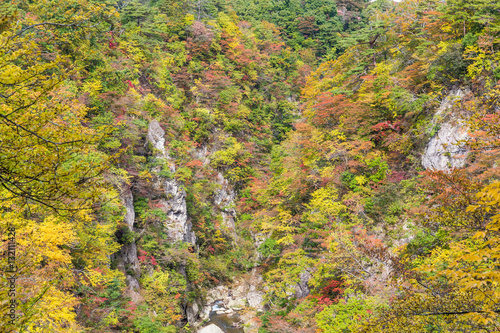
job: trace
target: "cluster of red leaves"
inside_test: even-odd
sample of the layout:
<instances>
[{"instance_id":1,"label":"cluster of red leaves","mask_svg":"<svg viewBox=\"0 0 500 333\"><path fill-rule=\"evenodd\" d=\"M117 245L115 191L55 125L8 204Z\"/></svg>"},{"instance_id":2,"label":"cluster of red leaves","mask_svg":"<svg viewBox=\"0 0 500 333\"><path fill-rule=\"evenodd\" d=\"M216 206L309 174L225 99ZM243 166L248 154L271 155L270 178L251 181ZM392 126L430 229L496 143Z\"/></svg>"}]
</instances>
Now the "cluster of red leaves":
<instances>
[{"instance_id":1,"label":"cluster of red leaves","mask_svg":"<svg viewBox=\"0 0 500 333\"><path fill-rule=\"evenodd\" d=\"M391 256L386 245L378 238L374 235L369 235L366 229L362 228L356 228L353 232L353 238L358 247L366 254L373 258L381 259L385 259Z\"/></svg>"},{"instance_id":2,"label":"cluster of red leaves","mask_svg":"<svg viewBox=\"0 0 500 333\"><path fill-rule=\"evenodd\" d=\"M141 261L140 262L145 264L149 262L150 263L154 266L157 266L158 264L154 256L150 255L145 251L141 249L137 249L140 254L137 258Z\"/></svg>"},{"instance_id":3,"label":"cluster of red leaves","mask_svg":"<svg viewBox=\"0 0 500 333\"><path fill-rule=\"evenodd\" d=\"M321 306L326 306L338 303L344 292L344 288L343 281L339 280L332 280L327 283L328 284L321 289L319 295L310 295L309 297L317 300L318 302L317 304Z\"/></svg>"},{"instance_id":4,"label":"cluster of red leaves","mask_svg":"<svg viewBox=\"0 0 500 333\"><path fill-rule=\"evenodd\" d=\"M401 130L401 121L397 121L393 122L389 121L384 121L372 126L371 128L375 133L373 136L373 140L377 141L387 136L392 132L400 132Z\"/></svg>"},{"instance_id":5,"label":"cluster of red leaves","mask_svg":"<svg viewBox=\"0 0 500 333\"><path fill-rule=\"evenodd\" d=\"M192 168L199 167L203 167L203 162L202 162L199 160L193 160L191 161L187 163L186 162L186 167Z\"/></svg>"},{"instance_id":6,"label":"cluster of red leaves","mask_svg":"<svg viewBox=\"0 0 500 333\"><path fill-rule=\"evenodd\" d=\"M386 178L386 182L391 183L398 183L402 181L403 180L408 178L408 173L404 171L392 171Z\"/></svg>"}]
</instances>

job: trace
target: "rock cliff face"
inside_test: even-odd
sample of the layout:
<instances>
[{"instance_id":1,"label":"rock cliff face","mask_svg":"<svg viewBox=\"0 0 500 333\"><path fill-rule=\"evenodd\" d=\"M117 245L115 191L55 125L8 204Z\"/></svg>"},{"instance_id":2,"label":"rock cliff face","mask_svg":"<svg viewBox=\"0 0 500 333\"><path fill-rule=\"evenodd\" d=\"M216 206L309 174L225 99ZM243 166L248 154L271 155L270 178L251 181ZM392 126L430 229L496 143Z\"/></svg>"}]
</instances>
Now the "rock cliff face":
<instances>
[{"instance_id":1,"label":"rock cliff face","mask_svg":"<svg viewBox=\"0 0 500 333\"><path fill-rule=\"evenodd\" d=\"M163 223L167 231L167 234L172 242L186 242L194 245L196 242L196 238L189 220L186 203L186 193L177 180L165 180L163 183L163 187L166 198L159 201L161 210L165 212L168 218Z\"/></svg>"},{"instance_id":2,"label":"rock cliff face","mask_svg":"<svg viewBox=\"0 0 500 333\"><path fill-rule=\"evenodd\" d=\"M220 187L216 192L214 196L214 203L217 208L222 216L225 226L232 230L236 229L235 228L236 211L234 208L234 204L236 197L236 193L227 180L223 176L219 171L216 180Z\"/></svg>"},{"instance_id":3,"label":"rock cliff face","mask_svg":"<svg viewBox=\"0 0 500 333\"><path fill-rule=\"evenodd\" d=\"M152 120L149 125L148 129L147 138L146 140L147 144L151 144L151 147L147 147L153 150L153 155L158 158L169 158L165 146L165 141L164 137L165 133L161 127L157 120Z\"/></svg>"},{"instance_id":4,"label":"rock cliff face","mask_svg":"<svg viewBox=\"0 0 500 333\"><path fill-rule=\"evenodd\" d=\"M196 246L196 237L193 231L186 203L186 192L182 183L174 178L162 176L163 171L168 170L172 175L177 170L174 161L170 156L168 149L165 145L164 131L156 120L152 120L149 125L145 145L156 162L151 171L153 177L152 188L156 205L167 217L162 222L170 242L183 242ZM223 313L230 313L246 308L250 308L254 311L262 309L263 303L262 278L254 270L252 274L234 283L231 287L221 286L208 291L207 298L204 302L198 299L183 305L187 321L192 324L196 323L201 315L202 319L208 319L214 303L218 301L221 305L220 311L226 311ZM218 186L211 197L214 213L222 217L223 226L236 238L235 228L236 212L235 207L236 193L229 182L219 171L214 179ZM210 162L209 156L210 152L205 145L192 151L193 157L201 161L207 167ZM194 286L188 286L188 290L192 290Z\"/></svg>"},{"instance_id":5,"label":"rock cliff face","mask_svg":"<svg viewBox=\"0 0 500 333\"><path fill-rule=\"evenodd\" d=\"M146 146L151 152L154 158L160 161L159 165L153 168L152 172L154 177L153 188L156 192L161 193L157 198L157 206L166 216L165 220L161 221L165 229L168 239L171 243L184 242L196 247L196 237L192 227L188 213L186 201L186 192L181 182L173 178L167 178L160 175L160 171L167 165L171 174L175 173L176 169L175 164L169 155L168 150L165 146L164 132L157 120L152 120L149 125L146 142ZM196 301L183 304L185 314L189 323L195 322L199 316L200 309ZM185 268L181 267L181 273L185 276ZM190 291L193 287L188 285L187 291Z\"/></svg>"},{"instance_id":6,"label":"rock cliff face","mask_svg":"<svg viewBox=\"0 0 500 333\"><path fill-rule=\"evenodd\" d=\"M186 316L188 323L195 323L198 319L200 312L200 307L196 301L190 304L187 304L185 310Z\"/></svg>"},{"instance_id":7,"label":"rock cliff face","mask_svg":"<svg viewBox=\"0 0 500 333\"><path fill-rule=\"evenodd\" d=\"M196 236L192 230L192 226L189 220L186 202L186 193L180 182L175 179L166 179L158 175L161 165L152 171L156 174L156 180L154 186L156 190L160 190L164 193L164 197L159 200L158 207L165 213L167 217L163 224L171 242L186 242L194 245L196 242ZM163 161L169 165L170 172L175 172L175 165L171 160L165 147L164 131L156 120L152 120L149 125L146 144L152 151L154 157Z\"/></svg>"},{"instance_id":8,"label":"rock cliff face","mask_svg":"<svg viewBox=\"0 0 500 333\"><path fill-rule=\"evenodd\" d=\"M138 281L141 273L137 255L137 247L135 241L123 245L120 250L117 267L125 274L130 295L133 301L137 301L140 297L138 292L140 288ZM124 220L124 222L127 226L129 231L134 231L135 213L133 203L133 196L131 190L128 188L120 195L126 209Z\"/></svg>"},{"instance_id":9,"label":"rock cliff face","mask_svg":"<svg viewBox=\"0 0 500 333\"><path fill-rule=\"evenodd\" d=\"M446 171L464 166L467 151L462 142L468 138L467 129L457 115L447 114L447 111L452 107L454 102L464 96L464 92L460 90L449 94L443 101L441 105L438 109L434 117L433 122L437 125L440 119L447 119L441 123L438 132L431 139L427 145L422 160L422 164L426 169L430 169Z\"/></svg>"}]
</instances>

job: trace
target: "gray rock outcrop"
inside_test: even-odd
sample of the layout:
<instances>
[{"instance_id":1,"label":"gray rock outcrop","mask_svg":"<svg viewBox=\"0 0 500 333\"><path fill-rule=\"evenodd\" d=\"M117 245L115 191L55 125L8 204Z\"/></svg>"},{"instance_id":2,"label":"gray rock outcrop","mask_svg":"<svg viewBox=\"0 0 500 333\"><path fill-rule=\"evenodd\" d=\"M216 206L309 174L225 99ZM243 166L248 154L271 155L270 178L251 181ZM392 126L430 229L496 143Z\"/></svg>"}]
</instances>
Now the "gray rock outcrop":
<instances>
[{"instance_id":1,"label":"gray rock outcrop","mask_svg":"<svg viewBox=\"0 0 500 333\"><path fill-rule=\"evenodd\" d=\"M203 163L202 164L206 166L207 165L210 163L210 159L209 157L210 153L207 146L204 144L199 147L195 148L192 152L192 156L195 160L196 159Z\"/></svg>"},{"instance_id":2,"label":"gray rock outcrop","mask_svg":"<svg viewBox=\"0 0 500 333\"><path fill-rule=\"evenodd\" d=\"M164 137L165 133L157 120L152 120L149 124L146 142L151 144L151 147L147 147L154 150L152 151L156 157L160 157L167 158L168 155L165 146L165 141Z\"/></svg>"},{"instance_id":3,"label":"gray rock outcrop","mask_svg":"<svg viewBox=\"0 0 500 333\"><path fill-rule=\"evenodd\" d=\"M193 303L188 305L185 310L187 319L190 324L195 323L197 320L199 316L200 310L200 308L197 302L193 302Z\"/></svg>"},{"instance_id":4,"label":"gray rock outcrop","mask_svg":"<svg viewBox=\"0 0 500 333\"><path fill-rule=\"evenodd\" d=\"M451 122L444 122L441 126L437 134L429 141L422 159L422 165L427 169L441 170L444 171L453 169L463 167L465 163L465 158L468 151L464 146L462 142L468 138L467 130L458 121L455 125Z\"/></svg>"},{"instance_id":5,"label":"gray rock outcrop","mask_svg":"<svg viewBox=\"0 0 500 333\"><path fill-rule=\"evenodd\" d=\"M298 299L304 298L310 294L310 290L308 286L308 283L311 277L312 277L310 273L306 271L300 274L300 281L296 284L295 289L295 297Z\"/></svg>"},{"instance_id":6,"label":"gray rock outcrop","mask_svg":"<svg viewBox=\"0 0 500 333\"><path fill-rule=\"evenodd\" d=\"M171 243L182 242L196 246L196 236L192 229L192 225L189 218L186 201L186 192L181 182L173 178L168 178L160 176L160 171L168 165L169 172L173 174L176 170L175 164L170 157L165 145L164 131L156 120L152 120L149 125L147 136L146 145L156 159L162 162L151 170L154 175L153 189L164 193L158 197L156 203L157 207L164 213L166 217L162 222L169 240ZM189 323L195 323L199 317L200 307L197 302L187 303L183 304L185 314ZM184 276L185 274L185 267L181 267ZM188 286L186 291L190 290L192 286Z\"/></svg>"},{"instance_id":7,"label":"gray rock outcrop","mask_svg":"<svg viewBox=\"0 0 500 333\"><path fill-rule=\"evenodd\" d=\"M125 274L128 288L129 294L133 301L139 300L140 296L138 292L140 288L138 281L141 273L140 266L137 255L137 247L135 241L130 242L122 245L119 254L117 268ZM134 230L135 212L133 204L133 196L131 190L128 188L122 193L121 198L126 210L124 218L124 223L127 225L128 231L133 232Z\"/></svg>"},{"instance_id":8,"label":"gray rock outcrop","mask_svg":"<svg viewBox=\"0 0 500 333\"><path fill-rule=\"evenodd\" d=\"M201 319L208 319L209 314L212 310L219 314L228 314L245 309L256 311L262 311L264 308L264 296L262 276L254 269L251 274L242 277L230 286L220 285L208 291L204 305L201 314Z\"/></svg>"},{"instance_id":9,"label":"gray rock outcrop","mask_svg":"<svg viewBox=\"0 0 500 333\"><path fill-rule=\"evenodd\" d=\"M163 189L167 199L159 199L159 206L162 211L166 213L167 218L163 223L170 241L175 242L186 242L194 245L196 242L196 237L192 229L192 225L189 220L188 215L186 201L186 193L179 182L174 179L163 181Z\"/></svg>"},{"instance_id":10,"label":"gray rock outcrop","mask_svg":"<svg viewBox=\"0 0 500 333\"><path fill-rule=\"evenodd\" d=\"M232 230L236 229L235 228L236 209L234 208L236 196L236 193L227 180L223 176L219 171L216 180L220 187L214 194L214 203L219 210L222 216L225 226Z\"/></svg>"},{"instance_id":11,"label":"gray rock outcrop","mask_svg":"<svg viewBox=\"0 0 500 333\"><path fill-rule=\"evenodd\" d=\"M163 223L170 241L173 242L186 242L194 245L196 242L196 237L192 229L192 225L189 220L186 202L186 193L181 183L175 179L167 179L157 176L154 187L163 191L166 198L161 198L158 202L158 207L166 214L167 218ZM175 172L175 165L171 160L165 147L164 131L156 120L152 120L149 125L146 144L149 148L153 150L154 157L163 161L169 165L170 172ZM159 173L158 168L152 172Z\"/></svg>"},{"instance_id":12,"label":"gray rock outcrop","mask_svg":"<svg viewBox=\"0 0 500 333\"><path fill-rule=\"evenodd\" d=\"M430 140L425 149L422 159L422 165L427 169L447 171L456 168L464 167L466 156L468 152L467 148L464 146L464 142L468 137L467 129L457 115L447 115L446 112L452 107L454 102L464 96L464 92L460 90L450 93L443 101L434 116L433 123L436 127L440 119L448 119L441 123L438 131Z\"/></svg>"}]
</instances>

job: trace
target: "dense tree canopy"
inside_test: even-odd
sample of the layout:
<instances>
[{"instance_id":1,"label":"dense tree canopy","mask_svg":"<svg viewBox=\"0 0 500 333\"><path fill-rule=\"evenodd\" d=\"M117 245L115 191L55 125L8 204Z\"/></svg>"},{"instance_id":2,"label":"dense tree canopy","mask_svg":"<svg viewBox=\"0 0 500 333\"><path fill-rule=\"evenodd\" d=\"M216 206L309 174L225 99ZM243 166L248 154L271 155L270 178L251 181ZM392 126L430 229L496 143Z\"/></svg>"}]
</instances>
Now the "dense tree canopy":
<instances>
[{"instance_id":1,"label":"dense tree canopy","mask_svg":"<svg viewBox=\"0 0 500 333\"><path fill-rule=\"evenodd\" d=\"M400 2L349 0L244 0L13 1L0 3L0 227L5 254L0 259L0 267L16 267L15 283L6 269L0 276L0 327L10 332L194 332L200 323L198 307L214 289L244 278L262 276L263 311L252 316L252 332L491 332L499 330L500 181L498 172L500 137L500 5L494 0L469 1L405 0ZM439 169L423 164L435 142L444 142L436 154L446 162ZM15 319L3 315L13 308L11 284L15 284Z\"/></svg>"}]
</instances>

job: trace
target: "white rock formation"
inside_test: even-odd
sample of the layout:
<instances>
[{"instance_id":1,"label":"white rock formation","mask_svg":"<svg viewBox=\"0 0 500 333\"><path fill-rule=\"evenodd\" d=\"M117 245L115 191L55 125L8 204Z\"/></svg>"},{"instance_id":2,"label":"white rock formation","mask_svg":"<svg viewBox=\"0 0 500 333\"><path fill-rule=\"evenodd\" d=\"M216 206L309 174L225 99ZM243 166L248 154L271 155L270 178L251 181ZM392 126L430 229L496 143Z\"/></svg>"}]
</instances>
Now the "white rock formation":
<instances>
[{"instance_id":1,"label":"white rock formation","mask_svg":"<svg viewBox=\"0 0 500 333\"><path fill-rule=\"evenodd\" d=\"M174 179L163 179L157 176L155 187L163 189L166 197L159 200L158 205L161 210L166 213L167 219L163 222L171 242L184 242L194 244L196 243L196 238L188 217L186 202L186 193L181 183ZM171 172L175 172L175 166L169 158L168 151L165 147L164 131L156 120L152 120L149 125L146 143L148 147L152 148L156 158L161 159L168 163ZM158 172L160 170L153 170Z\"/></svg>"},{"instance_id":2,"label":"white rock formation","mask_svg":"<svg viewBox=\"0 0 500 333\"><path fill-rule=\"evenodd\" d=\"M156 120L152 120L149 125L148 129L147 138L146 142L151 144L153 148L157 150L157 152L154 152L156 157L160 157L167 158L168 156L165 146L164 131L160 126L159 122Z\"/></svg>"},{"instance_id":3,"label":"white rock formation","mask_svg":"<svg viewBox=\"0 0 500 333\"><path fill-rule=\"evenodd\" d=\"M173 242L177 242L177 241L195 244L196 240L195 234L192 230L192 226L188 218L186 202L186 193L179 182L174 179L163 181L163 188L167 199L159 199L159 206L162 211L166 213L167 218L163 223L166 229L169 239Z\"/></svg>"},{"instance_id":4,"label":"white rock formation","mask_svg":"<svg viewBox=\"0 0 500 333\"><path fill-rule=\"evenodd\" d=\"M264 302L264 294L262 291L258 290L256 286L254 285L250 285L246 298L249 306L250 307L261 310L263 306Z\"/></svg>"},{"instance_id":5,"label":"white rock formation","mask_svg":"<svg viewBox=\"0 0 500 333\"><path fill-rule=\"evenodd\" d=\"M235 229L236 210L234 209L236 194L234 190L229 183L223 176L219 171L216 180L220 187L214 194L214 203L219 210L222 216L224 224L230 229L233 230Z\"/></svg>"},{"instance_id":6,"label":"white rock formation","mask_svg":"<svg viewBox=\"0 0 500 333\"><path fill-rule=\"evenodd\" d=\"M444 122L441 126L437 134L429 141L422 159L422 165L427 169L441 170L444 171L453 169L463 167L465 163L465 158L468 152L461 141L466 140L468 137L467 131L459 122L455 124L451 122Z\"/></svg>"},{"instance_id":7,"label":"white rock formation","mask_svg":"<svg viewBox=\"0 0 500 333\"><path fill-rule=\"evenodd\" d=\"M464 96L464 92L459 90L450 94L443 100L434 117L433 123L437 123L439 118L448 118L446 122L441 123L439 131L431 139L427 145L424 153L422 157L422 164L426 169L430 169L446 171L456 168L464 167L465 159L468 151L462 142L468 138L467 128L463 124L456 115L446 115L446 111L452 107L454 102Z\"/></svg>"}]
</instances>

